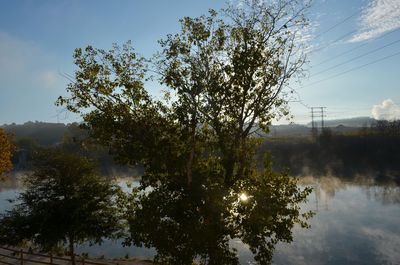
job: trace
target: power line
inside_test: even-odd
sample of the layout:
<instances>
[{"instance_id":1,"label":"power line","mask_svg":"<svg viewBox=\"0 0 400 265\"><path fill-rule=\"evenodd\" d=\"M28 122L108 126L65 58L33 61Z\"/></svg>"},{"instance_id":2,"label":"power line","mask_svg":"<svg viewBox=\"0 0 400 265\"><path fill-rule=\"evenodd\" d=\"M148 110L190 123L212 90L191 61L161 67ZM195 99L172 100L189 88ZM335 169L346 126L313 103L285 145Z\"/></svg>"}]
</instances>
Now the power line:
<instances>
[{"instance_id":1,"label":"power line","mask_svg":"<svg viewBox=\"0 0 400 265\"><path fill-rule=\"evenodd\" d=\"M301 100L297 100L295 101L288 101L291 102L298 103L307 108L311 108Z\"/></svg>"},{"instance_id":2,"label":"power line","mask_svg":"<svg viewBox=\"0 0 400 265\"><path fill-rule=\"evenodd\" d=\"M345 19L335 24L323 32L317 35L315 38L316 39L320 37L328 32L329 32L333 29L347 21L359 13L360 13L360 10L358 10L358 11L345 18Z\"/></svg>"},{"instance_id":3,"label":"power line","mask_svg":"<svg viewBox=\"0 0 400 265\"><path fill-rule=\"evenodd\" d=\"M330 109L334 109L345 110L358 110L369 109L370 107L369 105L368 107L366 106L364 107L330 107Z\"/></svg>"},{"instance_id":4,"label":"power line","mask_svg":"<svg viewBox=\"0 0 400 265\"><path fill-rule=\"evenodd\" d=\"M350 69L339 73L331 76L324 79L322 79L307 85L302 87L307 87L332 79L345 74L365 67L379 62L390 58L396 56L400 54L400 50L399 52L384 57L362 65L360 66L354 67Z\"/></svg>"},{"instance_id":5,"label":"power line","mask_svg":"<svg viewBox=\"0 0 400 265\"><path fill-rule=\"evenodd\" d=\"M312 77L336 68L340 66L348 63L358 59L366 56L373 53L388 47L397 43L400 42L400 39L380 47L360 55L348 60L341 63L337 64L333 66L318 72L312 75Z\"/></svg>"},{"instance_id":6,"label":"power line","mask_svg":"<svg viewBox=\"0 0 400 265\"><path fill-rule=\"evenodd\" d=\"M300 95L295 89L288 85L288 86L291 90L291 91L297 95L297 99L296 100L292 100L288 102L294 102L298 103L307 108L310 109L310 106L308 104L304 103L305 102L301 99Z\"/></svg>"},{"instance_id":7,"label":"power line","mask_svg":"<svg viewBox=\"0 0 400 265\"><path fill-rule=\"evenodd\" d=\"M346 33L333 41L324 46L310 51L309 53L312 53L317 52L323 50L328 47L343 39L352 34L358 31L357 29L351 31ZM336 24L338 25L334 25L335 27L341 24L349 19L353 16L360 12L361 11L357 11L350 16L346 18L342 21L338 23ZM383 14L377 18L376 19L376 20L380 20L381 19L391 12L392 11L390 11ZM321 34L317 35L317 37L315 37L315 39L321 36L324 32ZM326 32L330 31L330 29L329 28Z\"/></svg>"},{"instance_id":8,"label":"power line","mask_svg":"<svg viewBox=\"0 0 400 265\"><path fill-rule=\"evenodd\" d=\"M341 111L329 111L329 114L336 114L351 113L355 113L364 112L372 109L372 105L371 107L364 109L353 110Z\"/></svg>"},{"instance_id":9,"label":"power line","mask_svg":"<svg viewBox=\"0 0 400 265\"><path fill-rule=\"evenodd\" d=\"M313 65L314 67L317 66L321 65L338 58L355 50L365 46L371 43L369 42L365 42L361 44L354 47L349 50L343 52L329 58L315 65ZM400 30L400 28L397 28L397 29L390 31L382 35L375 39L374 40L380 39L390 34L399 30Z\"/></svg>"},{"instance_id":10,"label":"power line","mask_svg":"<svg viewBox=\"0 0 400 265\"><path fill-rule=\"evenodd\" d=\"M350 35L351 35L356 32L357 32L357 30L353 30L351 31L346 33L333 41L330 42L324 46L311 50L309 53L313 53L321 51L329 47L334 44Z\"/></svg>"}]
</instances>

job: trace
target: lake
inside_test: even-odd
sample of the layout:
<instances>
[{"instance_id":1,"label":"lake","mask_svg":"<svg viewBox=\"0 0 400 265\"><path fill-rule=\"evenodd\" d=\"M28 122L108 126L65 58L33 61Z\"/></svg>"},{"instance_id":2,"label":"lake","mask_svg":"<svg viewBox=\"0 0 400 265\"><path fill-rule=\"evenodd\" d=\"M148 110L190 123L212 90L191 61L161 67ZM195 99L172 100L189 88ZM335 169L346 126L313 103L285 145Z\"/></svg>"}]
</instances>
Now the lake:
<instances>
[{"instance_id":1,"label":"lake","mask_svg":"<svg viewBox=\"0 0 400 265\"><path fill-rule=\"evenodd\" d=\"M310 229L303 229L296 227L293 232L294 240L291 244L278 244L273 260L275 264L400 264L400 186L390 182L377 182L369 178L360 177L355 180L343 180L333 177L302 177L299 184L311 186L315 189L310 196L308 202L302 205L303 211L312 210L317 214L308 222L312 225ZM110 258L119 258L127 255L131 257L146 258L152 257L154 250L133 247L123 248L119 242L106 241L100 246L80 246L77 251L87 253L92 257L99 257L103 255ZM6 200L15 197L21 189L21 184L16 178L0 183L0 212L10 209L12 205ZM241 264L252 264L252 256L248 249L240 242L233 240L231 245L238 249Z\"/></svg>"}]
</instances>

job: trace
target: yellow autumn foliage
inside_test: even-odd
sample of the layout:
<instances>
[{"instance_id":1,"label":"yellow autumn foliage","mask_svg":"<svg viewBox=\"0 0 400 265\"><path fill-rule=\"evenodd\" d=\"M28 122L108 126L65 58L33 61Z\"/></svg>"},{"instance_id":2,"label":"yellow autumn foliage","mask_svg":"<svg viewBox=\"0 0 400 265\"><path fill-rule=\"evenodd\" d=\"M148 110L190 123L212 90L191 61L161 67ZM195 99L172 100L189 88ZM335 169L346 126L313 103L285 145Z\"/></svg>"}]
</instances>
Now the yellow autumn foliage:
<instances>
[{"instance_id":1,"label":"yellow autumn foliage","mask_svg":"<svg viewBox=\"0 0 400 265\"><path fill-rule=\"evenodd\" d=\"M0 129L0 175L1 175L6 172L11 170L12 168L11 155L12 157L12 145L8 137L5 132L1 127Z\"/></svg>"}]
</instances>

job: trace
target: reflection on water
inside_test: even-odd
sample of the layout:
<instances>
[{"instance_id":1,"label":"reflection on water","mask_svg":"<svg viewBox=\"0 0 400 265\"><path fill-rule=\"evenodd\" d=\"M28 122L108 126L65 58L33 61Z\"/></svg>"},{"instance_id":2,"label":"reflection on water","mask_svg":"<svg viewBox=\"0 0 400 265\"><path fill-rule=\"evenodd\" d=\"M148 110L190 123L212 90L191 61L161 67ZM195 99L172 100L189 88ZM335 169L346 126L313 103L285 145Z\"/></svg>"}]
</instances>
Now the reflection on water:
<instances>
[{"instance_id":1,"label":"reflection on water","mask_svg":"<svg viewBox=\"0 0 400 265\"><path fill-rule=\"evenodd\" d=\"M279 244L274 255L274 264L399 264L400 258L400 187L392 183L388 182L378 184L371 179L361 178L350 181L344 181L334 177L324 177L318 178L306 177L301 179L301 185L306 185L314 187L313 193L306 204L302 205L304 211L313 210L317 214L309 221L311 229L294 228L294 240L292 244ZM150 257L154 254L154 250L137 248L122 248L119 242L106 241L100 246L83 246L78 250L85 252L94 257L104 255L108 257L117 258L126 256L143 258ZM0 212L10 208L10 204L6 199L15 197L21 184L14 179L0 183ZM231 246L238 248L241 264L249 264L252 260L252 255L241 242L233 240Z\"/></svg>"},{"instance_id":2,"label":"reflection on water","mask_svg":"<svg viewBox=\"0 0 400 265\"><path fill-rule=\"evenodd\" d=\"M303 179L304 184L313 185L315 189L308 203L304 205L304 209L311 209L317 212L315 216L310 222L311 230L294 229L294 242L290 245L280 245L274 256L275 264L399 264L400 258L400 229L399 225L400 217L400 187L388 182L378 186L371 180L360 179L356 181L343 181L333 177L317 179L309 178Z\"/></svg>"},{"instance_id":3,"label":"reflection on water","mask_svg":"<svg viewBox=\"0 0 400 265\"><path fill-rule=\"evenodd\" d=\"M11 209L12 204L8 201L14 199L15 199L19 193L22 187L22 185L21 181L19 177L13 176L14 177L9 177L3 178L0 182L0 213L1 213L7 210Z\"/></svg>"}]
</instances>

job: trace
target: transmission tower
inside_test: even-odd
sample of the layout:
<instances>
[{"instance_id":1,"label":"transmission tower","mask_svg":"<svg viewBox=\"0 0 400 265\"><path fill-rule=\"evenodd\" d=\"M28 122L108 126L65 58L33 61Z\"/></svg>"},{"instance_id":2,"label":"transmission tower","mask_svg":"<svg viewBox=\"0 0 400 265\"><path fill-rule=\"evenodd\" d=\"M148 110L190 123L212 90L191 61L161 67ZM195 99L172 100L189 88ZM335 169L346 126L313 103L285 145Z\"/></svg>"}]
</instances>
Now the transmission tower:
<instances>
[{"instance_id":1,"label":"transmission tower","mask_svg":"<svg viewBox=\"0 0 400 265\"><path fill-rule=\"evenodd\" d=\"M326 114L325 115L324 110L327 108L325 107L311 107L311 123L312 129L311 131L313 136L317 136L318 134L318 127L320 127L321 131L323 130L325 125L324 122L324 118Z\"/></svg>"}]
</instances>

